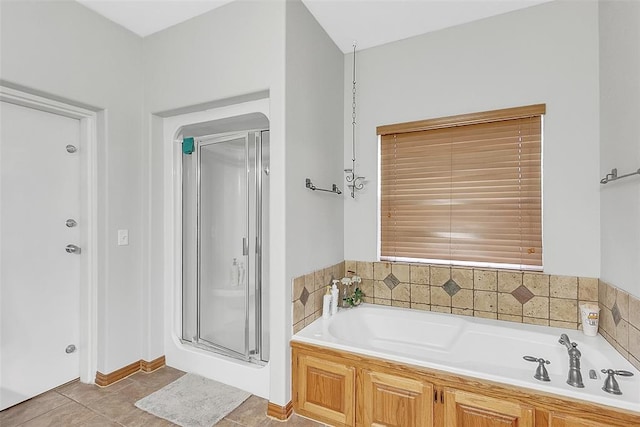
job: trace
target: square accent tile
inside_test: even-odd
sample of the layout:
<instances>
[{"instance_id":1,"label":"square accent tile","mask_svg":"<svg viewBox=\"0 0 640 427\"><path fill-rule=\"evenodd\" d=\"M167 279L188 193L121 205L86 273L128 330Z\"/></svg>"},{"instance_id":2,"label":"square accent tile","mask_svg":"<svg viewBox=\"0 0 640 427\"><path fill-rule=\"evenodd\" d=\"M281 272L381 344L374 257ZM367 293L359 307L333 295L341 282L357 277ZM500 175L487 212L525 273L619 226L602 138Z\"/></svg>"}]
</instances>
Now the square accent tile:
<instances>
[{"instance_id":1,"label":"square accent tile","mask_svg":"<svg viewBox=\"0 0 640 427\"><path fill-rule=\"evenodd\" d=\"M622 316L619 308L617 304L617 302L616 301L611 309L611 311L615 325L617 326L620 322L622 320Z\"/></svg>"},{"instance_id":2,"label":"square accent tile","mask_svg":"<svg viewBox=\"0 0 640 427\"><path fill-rule=\"evenodd\" d=\"M400 283L400 280L392 273L390 273L383 281L388 287L391 291L392 290Z\"/></svg>"},{"instance_id":3,"label":"square accent tile","mask_svg":"<svg viewBox=\"0 0 640 427\"><path fill-rule=\"evenodd\" d=\"M522 285L511 292L511 294L516 300L522 304L524 304L530 300L535 296L526 286Z\"/></svg>"},{"instance_id":4,"label":"square accent tile","mask_svg":"<svg viewBox=\"0 0 640 427\"><path fill-rule=\"evenodd\" d=\"M452 279L449 279L442 287L447 294L452 297L462 288Z\"/></svg>"},{"instance_id":5,"label":"square accent tile","mask_svg":"<svg viewBox=\"0 0 640 427\"><path fill-rule=\"evenodd\" d=\"M300 300L304 306L307 302L310 294L309 293L306 287L304 287L300 296Z\"/></svg>"}]
</instances>

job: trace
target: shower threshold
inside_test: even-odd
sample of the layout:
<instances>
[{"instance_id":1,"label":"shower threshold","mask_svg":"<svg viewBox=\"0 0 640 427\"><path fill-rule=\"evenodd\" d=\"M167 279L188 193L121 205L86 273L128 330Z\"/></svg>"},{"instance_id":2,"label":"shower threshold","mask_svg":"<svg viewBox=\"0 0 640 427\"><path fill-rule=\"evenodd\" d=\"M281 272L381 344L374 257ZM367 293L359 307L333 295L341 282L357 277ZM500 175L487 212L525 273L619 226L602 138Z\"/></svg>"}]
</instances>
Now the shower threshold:
<instances>
[{"instance_id":1,"label":"shower threshold","mask_svg":"<svg viewBox=\"0 0 640 427\"><path fill-rule=\"evenodd\" d=\"M266 366L268 362L265 361L260 358L260 354L256 351L251 351L248 357L244 355L225 348L214 345L206 341L195 338L193 341L183 339L179 339L181 343L198 349L244 362L255 365L262 366Z\"/></svg>"}]
</instances>

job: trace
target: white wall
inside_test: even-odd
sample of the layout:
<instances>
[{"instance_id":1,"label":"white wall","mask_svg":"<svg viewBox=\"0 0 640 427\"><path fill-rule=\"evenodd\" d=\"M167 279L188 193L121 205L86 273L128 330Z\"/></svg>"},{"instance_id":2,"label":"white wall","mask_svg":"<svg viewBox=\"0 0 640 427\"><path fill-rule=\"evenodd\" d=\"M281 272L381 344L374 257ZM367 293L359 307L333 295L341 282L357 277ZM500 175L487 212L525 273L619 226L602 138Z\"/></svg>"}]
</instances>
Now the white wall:
<instances>
[{"instance_id":1,"label":"white wall","mask_svg":"<svg viewBox=\"0 0 640 427\"><path fill-rule=\"evenodd\" d=\"M346 194L342 158L343 143L342 124L346 118L343 113L342 99L343 95L342 78L344 56L303 4L299 0L287 1L286 38L286 120L287 142L287 236L287 272L290 279L320 268L332 265L344 260L343 245L343 207ZM310 190L305 187L305 178L310 178L318 188L331 189L334 182L343 191L342 195Z\"/></svg>"},{"instance_id":2,"label":"white wall","mask_svg":"<svg viewBox=\"0 0 640 427\"><path fill-rule=\"evenodd\" d=\"M4 2L0 3L1 15L0 33L2 58L0 76L1 80L38 92L104 110L105 120L98 124L103 131L98 148L98 288L99 296L98 319L98 371L108 373L140 359L142 250L141 202L142 196L140 167L141 159L141 108L142 104L141 55L142 42L140 38L75 2ZM116 246L117 229L129 229L129 246Z\"/></svg>"},{"instance_id":3,"label":"white wall","mask_svg":"<svg viewBox=\"0 0 640 427\"><path fill-rule=\"evenodd\" d=\"M345 119L342 106L342 77L344 56L300 0L293 0L286 3L286 125L287 150L286 154L287 234L286 243L287 275L286 301L291 302L291 285L293 278L344 260L343 209L345 195L310 190L305 187L305 178L310 178L318 188L331 189L333 182L344 191L344 175L341 161L343 146L342 123ZM291 333L291 303L286 310L286 330L287 344ZM286 349L286 365L290 368L290 351ZM290 369L287 369L286 384L290 384Z\"/></svg>"},{"instance_id":4,"label":"white wall","mask_svg":"<svg viewBox=\"0 0 640 427\"><path fill-rule=\"evenodd\" d=\"M288 364L288 327L286 313L290 308L290 285L285 272L286 259L285 254L286 219L285 200L285 133L284 94L285 4L281 2L234 2L144 39L144 68L145 96L144 117L148 124L145 139L148 158L146 175L149 187L148 206L161 206L165 203L163 143L161 129L157 126L158 114L164 115L168 111L204 103L209 103L254 93L268 92L271 145L271 187L270 214L271 252L270 287L271 361L269 365L271 380L269 400L282 406L289 401ZM163 317L162 276L156 273L173 261L164 259L163 252L158 250L170 236L164 235L163 223L164 219L163 209L149 208L150 218L147 231L147 243L150 249L145 300L145 309L155 336L169 333L156 331L163 329ZM163 354L163 340L149 341L146 351L150 356Z\"/></svg>"},{"instance_id":5,"label":"white wall","mask_svg":"<svg viewBox=\"0 0 640 427\"><path fill-rule=\"evenodd\" d=\"M545 4L357 52L358 153L357 169L369 182L356 201L345 201L345 259L375 260L377 243L377 147L376 126L401 122L541 103L547 106L544 128L543 205L543 225L544 269L546 273L599 277L600 253L599 175L598 22L598 6L596 2L559 2ZM351 107L351 54L345 60L344 83L344 106ZM351 154L350 122L345 122L344 162L347 167Z\"/></svg>"},{"instance_id":6,"label":"white wall","mask_svg":"<svg viewBox=\"0 0 640 427\"><path fill-rule=\"evenodd\" d=\"M600 175L604 176L616 167L620 175L637 171L640 167L640 2L629 0L625 1L600 1L599 7L600 51ZM640 176L624 179L600 187L601 201L601 234L602 246L601 279L640 298Z\"/></svg>"}]
</instances>

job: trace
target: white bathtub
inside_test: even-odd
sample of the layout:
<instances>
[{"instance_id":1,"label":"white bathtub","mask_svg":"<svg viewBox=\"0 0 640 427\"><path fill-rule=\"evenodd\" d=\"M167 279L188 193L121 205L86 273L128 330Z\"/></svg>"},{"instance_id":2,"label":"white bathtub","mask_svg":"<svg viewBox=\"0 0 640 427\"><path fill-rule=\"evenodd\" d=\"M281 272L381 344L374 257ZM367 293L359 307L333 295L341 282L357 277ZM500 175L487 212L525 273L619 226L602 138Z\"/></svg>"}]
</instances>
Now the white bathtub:
<instances>
[{"instance_id":1,"label":"white bathtub","mask_svg":"<svg viewBox=\"0 0 640 427\"><path fill-rule=\"evenodd\" d=\"M395 361L542 391L625 409L640 412L640 372L609 345L602 336L587 337L581 331L485 319L364 304L356 308L340 311L329 319L320 318L293 336L293 340ZM581 353L581 371L585 387L581 389L566 385L569 362L567 349L557 341L562 333L568 334L572 342L576 342ZM634 377L616 377L623 395L612 395L601 390L606 376L599 371L609 368L634 372ZM542 382L533 378L538 363L522 360L525 355L544 358L552 362L547 367L551 382ZM597 371L597 379L589 379L590 369Z\"/></svg>"}]
</instances>

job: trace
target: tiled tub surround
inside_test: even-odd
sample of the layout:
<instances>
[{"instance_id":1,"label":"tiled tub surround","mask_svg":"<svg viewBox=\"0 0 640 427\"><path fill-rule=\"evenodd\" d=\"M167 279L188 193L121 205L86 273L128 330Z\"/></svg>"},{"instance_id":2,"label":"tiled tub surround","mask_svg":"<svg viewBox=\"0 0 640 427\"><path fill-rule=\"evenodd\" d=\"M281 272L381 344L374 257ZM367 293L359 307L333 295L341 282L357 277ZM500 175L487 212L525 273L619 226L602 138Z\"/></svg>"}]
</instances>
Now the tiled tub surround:
<instances>
[{"instance_id":1,"label":"tiled tub surround","mask_svg":"<svg viewBox=\"0 0 640 427\"><path fill-rule=\"evenodd\" d=\"M347 272L352 271L362 278L361 288L365 296L363 302L431 311L574 329L580 329L579 303L598 301L598 279L582 277L549 275L539 273L504 270L464 268L419 264L407 264L380 262L345 261L339 264L294 279L292 296L293 302L293 326L296 333L321 315L324 286L331 283L331 278L339 278Z\"/></svg>"},{"instance_id":2,"label":"tiled tub surround","mask_svg":"<svg viewBox=\"0 0 640 427\"><path fill-rule=\"evenodd\" d=\"M293 322L294 334L321 316L323 296L325 294L327 285L331 285L333 279L339 279L345 276L345 263L341 262L332 266L298 277L293 280L292 298Z\"/></svg>"},{"instance_id":3,"label":"tiled tub surround","mask_svg":"<svg viewBox=\"0 0 640 427\"><path fill-rule=\"evenodd\" d=\"M349 270L362 277L361 287L365 295L364 302L423 310L574 329L580 329L579 303L588 302L598 302L601 309L599 333L624 357L636 368L640 370L640 299L598 279L583 277L548 275L540 273L485 269L462 268L431 265L376 262L347 261L293 279L293 333L297 332L322 315L322 297L332 279L343 277Z\"/></svg>"},{"instance_id":4,"label":"tiled tub surround","mask_svg":"<svg viewBox=\"0 0 640 427\"><path fill-rule=\"evenodd\" d=\"M599 333L615 348L637 368L640 369L640 299L637 298L603 281L599 281L598 297L600 309L600 318Z\"/></svg>"}]
</instances>

